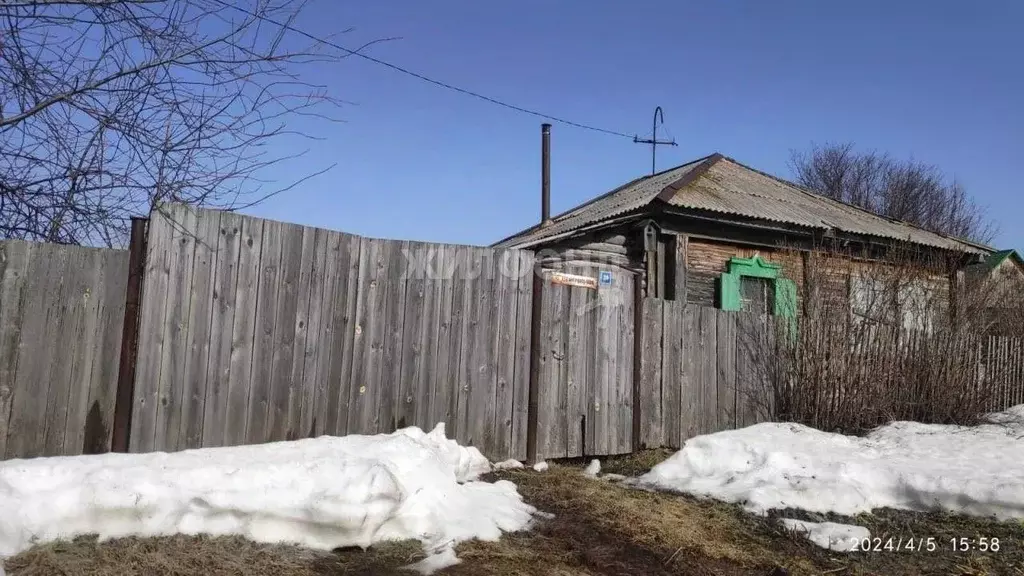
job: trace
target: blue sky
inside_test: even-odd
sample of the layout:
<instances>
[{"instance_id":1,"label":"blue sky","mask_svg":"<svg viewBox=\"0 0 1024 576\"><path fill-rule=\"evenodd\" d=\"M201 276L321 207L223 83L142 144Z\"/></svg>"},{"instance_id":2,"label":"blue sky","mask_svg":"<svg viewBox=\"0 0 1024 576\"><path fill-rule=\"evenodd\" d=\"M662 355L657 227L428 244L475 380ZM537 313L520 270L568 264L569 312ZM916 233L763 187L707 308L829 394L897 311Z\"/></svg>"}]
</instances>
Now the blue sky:
<instances>
[{"instance_id":1,"label":"blue sky","mask_svg":"<svg viewBox=\"0 0 1024 576\"><path fill-rule=\"evenodd\" d=\"M718 151L765 171L787 177L791 149L805 149L813 141L846 141L935 164L964 183L1001 227L996 246L1024 248L1019 171L1024 162L1024 66L1023 3L1014 1L819 2L801 1L744 2L525 0L514 2L379 0L375 1L313 0L296 26L324 37L354 27L336 40L352 48L379 37L402 37L370 49L374 56L457 85L544 112L627 133L648 134L655 105L663 106L667 128L680 147L659 149L659 169ZM330 172L246 212L267 217L378 237L486 245L534 223L539 216L539 119L448 91L351 57L340 63L318 66L314 80L327 84L333 96L352 102L337 113L345 121L334 125L303 119L290 126L319 136L306 156L283 167L276 176L282 181L337 163ZM556 213L650 171L650 149L627 140L555 124L552 135L552 209Z\"/></svg>"}]
</instances>

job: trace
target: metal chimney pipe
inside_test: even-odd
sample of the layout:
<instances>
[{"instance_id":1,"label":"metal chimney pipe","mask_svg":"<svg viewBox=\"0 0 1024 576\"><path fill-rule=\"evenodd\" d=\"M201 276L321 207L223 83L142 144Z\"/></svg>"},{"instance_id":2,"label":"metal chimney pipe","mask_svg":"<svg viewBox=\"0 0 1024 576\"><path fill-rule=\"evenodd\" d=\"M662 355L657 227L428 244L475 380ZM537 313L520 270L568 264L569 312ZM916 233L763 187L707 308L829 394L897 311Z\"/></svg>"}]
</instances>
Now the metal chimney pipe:
<instances>
[{"instance_id":1,"label":"metal chimney pipe","mask_svg":"<svg viewBox=\"0 0 1024 576\"><path fill-rule=\"evenodd\" d=\"M550 212L550 134L551 124L545 123L542 126L542 170L541 227L549 226L552 222Z\"/></svg>"}]
</instances>

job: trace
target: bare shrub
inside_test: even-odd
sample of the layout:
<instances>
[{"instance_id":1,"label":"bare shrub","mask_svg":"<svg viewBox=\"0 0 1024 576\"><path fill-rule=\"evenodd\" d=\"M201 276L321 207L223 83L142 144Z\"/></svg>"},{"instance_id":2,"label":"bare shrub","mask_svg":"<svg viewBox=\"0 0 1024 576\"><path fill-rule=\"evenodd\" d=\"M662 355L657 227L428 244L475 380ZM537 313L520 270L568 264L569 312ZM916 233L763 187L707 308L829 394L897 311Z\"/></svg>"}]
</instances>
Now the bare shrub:
<instances>
[{"instance_id":1,"label":"bare shrub","mask_svg":"<svg viewBox=\"0 0 1024 576\"><path fill-rule=\"evenodd\" d=\"M789 162L794 179L803 186L837 200L852 204L881 215L909 222L939 233L986 242L995 236L996 228L983 209L967 192L962 183L947 178L938 167L914 160L901 160L881 152L856 150L852 143L827 143L823 145L813 144L808 151L793 151Z\"/></svg>"},{"instance_id":2,"label":"bare shrub","mask_svg":"<svg viewBox=\"0 0 1024 576\"><path fill-rule=\"evenodd\" d=\"M804 313L796 320L773 319L766 331L746 337L748 341L740 344L757 350L761 385L754 401L768 420L800 422L819 429L858 433L897 419L931 423L973 424L984 414L1024 401L1024 384L1020 366L1024 359L1024 329L1020 290L1006 290L1006 283L987 278L967 279L952 260L926 255L905 247L890 251L885 262L873 261L862 254L823 252L809 254L799 295Z\"/></svg>"}]
</instances>

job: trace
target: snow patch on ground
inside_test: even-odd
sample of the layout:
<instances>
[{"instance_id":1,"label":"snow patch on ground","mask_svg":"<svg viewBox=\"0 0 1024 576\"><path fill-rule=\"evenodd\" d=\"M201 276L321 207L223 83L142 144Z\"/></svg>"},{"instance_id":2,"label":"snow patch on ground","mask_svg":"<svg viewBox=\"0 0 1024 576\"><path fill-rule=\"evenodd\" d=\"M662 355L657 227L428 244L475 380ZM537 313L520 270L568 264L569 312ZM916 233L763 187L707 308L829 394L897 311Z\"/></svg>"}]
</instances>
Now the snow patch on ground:
<instances>
[{"instance_id":1,"label":"snow patch on ground","mask_svg":"<svg viewBox=\"0 0 1024 576\"><path fill-rule=\"evenodd\" d=\"M240 447L193 450L175 453L121 454L0 461L0 559L20 553L35 544L95 533L102 539L130 536L152 537L178 534L239 535L263 543L287 543L325 550L349 546L367 547L379 541L413 539L421 541L426 549L452 560L451 544L470 539L496 540L505 532L527 529L536 509L523 502L514 485L506 480L490 483L474 481L491 466L478 450L461 446L446 437L443 423L428 434L412 426L387 435L331 437Z\"/></svg>"},{"instance_id":2,"label":"snow patch on ground","mask_svg":"<svg viewBox=\"0 0 1024 576\"><path fill-rule=\"evenodd\" d=\"M670 490L742 504L749 511L761 514L773 509L795 508L820 513L832 512L849 516L883 507L922 511L938 509L977 516L994 516L1000 519L1024 518L1024 412L1024 405L990 416L993 423L970 427L897 422L879 428L862 438L822 432L799 424L768 423L688 439L681 450L633 482L640 487Z\"/></svg>"},{"instance_id":3,"label":"snow patch on ground","mask_svg":"<svg viewBox=\"0 0 1024 576\"><path fill-rule=\"evenodd\" d=\"M609 473L610 474L605 474L600 477L601 480L612 482L619 482L623 481L627 479L627 477L621 474Z\"/></svg>"},{"instance_id":4,"label":"snow patch on ground","mask_svg":"<svg viewBox=\"0 0 1024 576\"><path fill-rule=\"evenodd\" d=\"M520 469L524 468L523 463L517 460L513 459L508 460L504 461L493 464L492 469L497 471L497 470Z\"/></svg>"},{"instance_id":5,"label":"snow patch on ground","mask_svg":"<svg viewBox=\"0 0 1024 576\"><path fill-rule=\"evenodd\" d=\"M870 531L863 527L829 522L817 523L792 519L780 519L781 523L789 530L800 533L817 546L837 552L849 552L857 550L861 542L870 539Z\"/></svg>"},{"instance_id":6,"label":"snow patch on ground","mask_svg":"<svg viewBox=\"0 0 1024 576\"><path fill-rule=\"evenodd\" d=\"M535 464L532 469L538 472L543 472L548 470L549 466L546 461L542 461Z\"/></svg>"},{"instance_id":7,"label":"snow patch on ground","mask_svg":"<svg viewBox=\"0 0 1024 576\"><path fill-rule=\"evenodd\" d=\"M588 477L592 478L596 478L600 472L601 468L601 462L597 459L593 459L588 466L584 469L583 474Z\"/></svg>"},{"instance_id":8,"label":"snow patch on ground","mask_svg":"<svg viewBox=\"0 0 1024 576\"><path fill-rule=\"evenodd\" d=\"M426 576L428 576L436 571L461 563L461 561L456 555L453 547L450 545L444 547L420 561L402 568L414 571Z\"/></svg>"}]
</instances>

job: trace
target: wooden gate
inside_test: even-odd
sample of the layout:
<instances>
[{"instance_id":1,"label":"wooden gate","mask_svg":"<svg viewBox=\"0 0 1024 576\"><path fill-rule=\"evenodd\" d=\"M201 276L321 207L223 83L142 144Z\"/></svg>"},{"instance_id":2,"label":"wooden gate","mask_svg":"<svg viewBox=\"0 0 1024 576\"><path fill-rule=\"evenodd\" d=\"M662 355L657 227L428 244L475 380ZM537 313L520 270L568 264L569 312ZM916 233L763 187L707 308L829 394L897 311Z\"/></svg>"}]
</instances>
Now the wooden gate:
<instances>
[{"instance_id":1,"label":"wooden gate","mask_svg":"<svg viewBox=\"0 0 1024 576\"><path fill-rule=\"evenodd\" d=\"M632 450L633 396L634 276L629 272L580 267L559 272L544 271L541 290L539 342L534 350L537 355L537 459L627 453Z\"/></svg>"}]
</instances>

